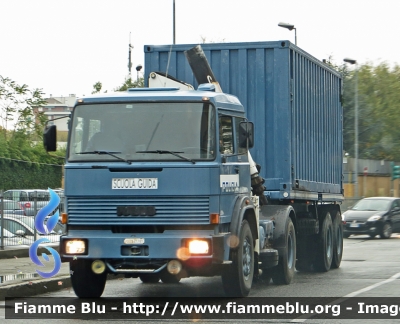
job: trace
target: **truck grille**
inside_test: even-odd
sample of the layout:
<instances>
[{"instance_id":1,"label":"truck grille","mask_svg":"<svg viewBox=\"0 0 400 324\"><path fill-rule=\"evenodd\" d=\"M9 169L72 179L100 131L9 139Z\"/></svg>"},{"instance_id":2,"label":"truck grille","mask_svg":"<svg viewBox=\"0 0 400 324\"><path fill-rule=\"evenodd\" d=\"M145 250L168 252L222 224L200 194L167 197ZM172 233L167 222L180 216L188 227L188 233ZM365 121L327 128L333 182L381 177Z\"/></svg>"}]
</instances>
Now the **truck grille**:
<instances>
[{"instance_id":1,"label":"truck grille","mask_svg":"<svg viewBox=\"0 0 400 324\"><path fill-rule=\"evenodd\" d=\"M88 198L71 197L67 199L69 225L160 225L175 224L179 225L192 224L209 224L209 197L160 197L152 198L142 197L116 198L110 197ZM153 216L117 216L117 206L154 206L157 213Z\"/></svg>"}]
</instances>

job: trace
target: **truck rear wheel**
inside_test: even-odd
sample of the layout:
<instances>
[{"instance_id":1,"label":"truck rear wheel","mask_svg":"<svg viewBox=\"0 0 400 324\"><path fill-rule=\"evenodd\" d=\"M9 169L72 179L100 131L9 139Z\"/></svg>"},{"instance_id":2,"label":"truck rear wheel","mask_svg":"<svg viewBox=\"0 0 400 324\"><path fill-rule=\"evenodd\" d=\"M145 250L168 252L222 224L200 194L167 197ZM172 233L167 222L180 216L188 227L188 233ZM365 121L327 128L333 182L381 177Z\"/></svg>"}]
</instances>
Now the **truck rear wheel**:
<instances>
[{"instance_id":1,"label":"truck rear wheel","mask_svg":"<svg viewBox=\"0 0 400 324\"><path fill-rule=\"evenodd\" d=\"M70 262L71 278L71 283L75 293L79 298L97 298L101 296L104 290L107 277L107 272L103 272L102 274L96 274L92 271L91 266L92 260L75 260Z\"/></svg>"},{"instance_id":2,"label":"truck rear wheel","mask_svg":"<svg viewBox=\"0 0 400 324\"><path fill-rule=\"evenodd\" d=\"M296 257L296 238L295 229L292 221L289 216L286 223L285 238L286 246L284 254L280 256L278 265L272 269L272 279L275 284L290 284L294 276L295 271Z\"/></svg>"},{"instance_id":3,"label":"truck rear wheel","mask_svg":"<svg viewBox=\"0 0 400 324\"><path fill-rule=\"evenodd\" d=\"M330 270L331 266L333 257L334 243L333 226L331 216L329 212L326 212L325 214L317 241L317 250L316 259L314 265L315 271L326 272Z\"/></svg>"},{"instance_id":4,"label":"truck rear wheel","mask_svg":"<svg viewBox=\"0 0 400 324\"><path fill-rule=\"evenodd\" d=\"M331 267L333 269L339 268L341 263L343 251L343 228L342 219L341 215L339 211L337 211L334 218L333 219L333 228L334 240L333 257Z\"/></svg>"},{"instance_id":5,"label":"truck rear wheel","mask_svg":"<svg viewBox=\"0 0 400 324\"><path fill-rule=\"evenodd\" d=\"M242 221L239 237L239 244L238 248L232 251L232 263L227 270L223 272L222 277L223 288L227 296L244 297L248 295L251 289L254 273L254 245L253 236L249 224L246 219Z\"/></svg>"}]
</instances>

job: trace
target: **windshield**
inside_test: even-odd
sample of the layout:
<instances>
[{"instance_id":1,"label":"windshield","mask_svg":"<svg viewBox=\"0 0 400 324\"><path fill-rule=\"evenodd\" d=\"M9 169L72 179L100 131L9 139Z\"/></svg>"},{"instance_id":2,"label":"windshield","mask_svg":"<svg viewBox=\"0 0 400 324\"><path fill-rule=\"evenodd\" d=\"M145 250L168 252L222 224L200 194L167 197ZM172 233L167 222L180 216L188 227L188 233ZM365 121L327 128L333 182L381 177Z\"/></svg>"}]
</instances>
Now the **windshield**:
<instances>
[{"instance_id":1,"label":"windshield","mask_svg":"<svg viewBox=\"0 0 400 324\"><path fill-rule=\"evenodd\" d=\"M354 210L365 211L385 211L389 210L390 205L391 201L383 199L363 199L358 202L352 209Z\"/></svg>"},{"instance_id":2,"label":"windshield","mask_svg":"<svg viewBox=\"0 0 400 324\"><path fill-rule=\"evenodd\" d=\"M74 111L71 132L71 140L69 146L69 161L174 161L211 160L215 158L215 110L210 104L198 103L162 103L124 103L112 104L78 105Z\"/></svg>"}]
</instances>

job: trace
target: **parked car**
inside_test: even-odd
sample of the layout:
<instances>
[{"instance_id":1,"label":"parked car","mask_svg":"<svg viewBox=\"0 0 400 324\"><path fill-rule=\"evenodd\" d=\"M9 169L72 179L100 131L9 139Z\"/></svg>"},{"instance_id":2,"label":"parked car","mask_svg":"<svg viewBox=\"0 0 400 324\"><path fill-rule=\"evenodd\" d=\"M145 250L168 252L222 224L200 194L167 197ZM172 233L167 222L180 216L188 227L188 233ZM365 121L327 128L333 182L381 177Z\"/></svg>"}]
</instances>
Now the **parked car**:
<instances>
[{"instance_id":1,"label":"parked car","mask_svg":"<svg viewBox=\"0 0 400 324\"><path fill-rule=\"evenodd\" d=\"M3 231L4 242L4 246L23 245L28 245L32 244L32 241L31 240L20 236L21 235L16 235L4 228ZM2 232L1 231L1 226L0 229L0 237Z\"/></svg>"},{"instance_id":2,"label":"parked car","mask_svg":"<svg viewBox=\"0 0 400 324\"><path fill-rule=\"evenodd\" d=\"M27 216L35 216L39 210L43 207L49 203L50 197L48 190L38 189L19 189L15 190L9 190L5 191L3 195L4 199L8 199L17 202L21 203L21 204L24 209ZM60 206L61 211L63 207L62 205L64 200L63 189L59 189L55 192L61 197ZM35 207L35 193L36 195L36 210Z\"/></svg>"},{"instance_id":3,"label":"parked car","mask_svg":"<svg viewBox=\"0 0 400 324\"><path fill-rule=\"evenodd\" d=\"M12 200L3 199L3 208L4 214L22 215L26 215L24 208L22 208L21 204ZM0 202L0 215L2 214L1 203L1 199Z\"/></svg>"},{"instance_id":4,"label":"parked car","mask_svg":"<svg viewBox=\"0 0 400 324\"><path fill-rule=\"evenodd\" d=\"M35 228L34 223L34 218L26 216L10 215L4 215L3 218L4 228L10 232L14 235L23 237L30 240L30 244L31 243L35 242L34 235ZM55 242L59 241L59 236L65 232L65 225L62 224L58 222L52 232L46 235L38 233L37 238L44 238L42 237L48 238L51 242Z\"/></svg>"},{"instance_id":5,"label":"parked car","mask_svg":"<svg viewBox=\"0 0 400 324\"><path fill-rule=\"evenodd\" d=\"M360 200L350 209L343 213L344 237L347 238L351 235L356 234L366 234L373 238L377 235L384 239L390 238L392 233L400 233L400 198L394 197L368 197Z\"/></svg>"}]
</instances>

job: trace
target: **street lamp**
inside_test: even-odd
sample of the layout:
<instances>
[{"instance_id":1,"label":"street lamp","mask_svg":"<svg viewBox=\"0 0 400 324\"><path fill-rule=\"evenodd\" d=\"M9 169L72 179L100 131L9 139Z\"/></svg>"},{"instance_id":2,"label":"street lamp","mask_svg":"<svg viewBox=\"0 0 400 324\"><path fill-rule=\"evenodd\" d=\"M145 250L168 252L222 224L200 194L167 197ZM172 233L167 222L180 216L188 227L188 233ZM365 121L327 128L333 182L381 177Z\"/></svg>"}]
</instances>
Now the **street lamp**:
<instances>
[{"instance_id":1,"label":"street lamp","mask_svg":"<svg viewBox=\"0 0 400 324\"><path fill-rule=\"evenodd\" d=\"M139 72L140 72L142 68L142 64L141 66L140 64L136 66L137 76L137 84L139 81Z\"/></svg>"},{"instance_id":2,"label":"street lamp","mask_svg":"<svg viewBox=\"0 0 400 324\"><path fill-rule=\"evenodd\" d=\"M354 141L355 153L354 167L355 177L355 197L359 198L358 197L358 192L359 194L358 187L358 70L357 61L353 59L348 58L344 58L344 60L343 61L350 64L355 65L355 110L354 115L355 119L354 123L355 133L355 143Z\"/></svg>"},{"instance_id":3,"label":"street lamp","mask_svg":"<svg viewBox=\"0 0 400 324\"><path fill-rule=\"evenodd\" d=\"M297 45L297 32L295 27L294 26L294 25L287 23L281 22L277 25L280 27L289 29L290 31L294 29L295 31L295 45Z\"/></svg>"}]
</instances>

